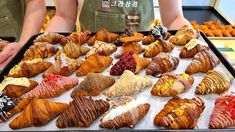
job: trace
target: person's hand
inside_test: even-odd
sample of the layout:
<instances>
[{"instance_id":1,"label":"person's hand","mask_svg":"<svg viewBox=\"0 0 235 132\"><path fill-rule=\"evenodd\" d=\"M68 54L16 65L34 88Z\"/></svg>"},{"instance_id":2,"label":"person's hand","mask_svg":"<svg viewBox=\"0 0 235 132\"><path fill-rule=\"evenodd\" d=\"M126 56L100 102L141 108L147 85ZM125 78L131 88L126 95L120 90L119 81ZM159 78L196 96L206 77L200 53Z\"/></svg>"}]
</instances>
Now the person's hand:
<instances>
[{"instance_id":1,"label":"person's hand","mask_svg":"<svg viewBox=\"0 0 235 132\"><path fill-rule=\"evenodd\" d=\"M22 45L16 42L14 42L9 44L2 50L4 51L0 52L0 69L2 70L8 63L12 58L18 51L22 46Z\"/></svg>"}]
</instances>

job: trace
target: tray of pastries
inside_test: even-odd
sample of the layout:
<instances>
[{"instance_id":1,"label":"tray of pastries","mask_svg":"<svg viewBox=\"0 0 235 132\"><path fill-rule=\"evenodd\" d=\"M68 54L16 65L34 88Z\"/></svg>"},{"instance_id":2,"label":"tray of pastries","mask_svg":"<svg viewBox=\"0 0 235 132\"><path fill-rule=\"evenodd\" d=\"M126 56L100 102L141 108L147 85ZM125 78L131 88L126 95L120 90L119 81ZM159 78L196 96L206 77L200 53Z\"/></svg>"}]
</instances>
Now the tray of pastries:
<instances>
[{"instance_id":1,"label":"tray of pastries","mask_svg":"<svg viewBox=\"0 0 235 132\"><path fill-rule=\"evenodd\" d=\"M92 33L88 30L82 32L64 33L45 33L36 35L31 38L1 73L0 94L0 122L1 130L8 131L13 130L32 131L57 130L111 130L115 129L122 130L160 130L183 129L203 130L214 129L223 129L230 128L235 126L235 108L233 104L235 104L234 81L235 71L228 62L208 39L205 35L193 29L190 29L186 26L181 27L178 31L167 31L160 25L155 25L151 31L141 32L137 32L127 29L120 33L114 33L110 32L105 29L100 29L97 33Z\"/></svg>"}]
</instances>

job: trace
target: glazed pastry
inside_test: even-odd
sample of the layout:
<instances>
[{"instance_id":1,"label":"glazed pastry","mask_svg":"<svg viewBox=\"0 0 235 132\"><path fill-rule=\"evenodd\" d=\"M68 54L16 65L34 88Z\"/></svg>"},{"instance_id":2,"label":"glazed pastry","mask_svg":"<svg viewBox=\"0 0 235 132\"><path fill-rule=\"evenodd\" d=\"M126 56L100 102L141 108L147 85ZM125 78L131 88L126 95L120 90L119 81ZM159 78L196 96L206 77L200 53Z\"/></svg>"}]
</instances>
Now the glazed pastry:
<instances>
[{"instance_id":1,"label":"glazed pastry","mask_svg":"<svg viewBox=\"0 0 235 132\"><path fill-rule=\"evenodd\" d=\"M182 99L179 97L175 97L171 99L170 99L161 111L155 116L154 123L157 126L161 126L170 129L192 129L196 127L197 125L197 121L204 110L205 106L205 102L200 98L198 97L191 99Z\"/></svg>"},{"instance_id":2,"label":"glazed pastry","mask_svg":"<svg viewBox=\"0 0 235 132\"><path fill-rule=\"evenodd\" d=\"M17 116L11 123L10 121L9 127L12 129L19 129L34 126L39 127L45 125L51 120L60 114L68 108L68 104L64 103L55 102L47 100L37 99L38 98L33 98L28 105L22 112L19 116Z\"/></svg>"},{"instance_id":3,"label":"glazed pastry","mask_svg":"<svg viewBox=\"0 0 235 132\"><path fill-rule=\"evenodd\" d=\"M94 55L89 56L81 65L77 71L76 74L78 76L84 76L88 74L89 73L100 73L102 72L112 63L113 59L112 57L101 56L97 54L92 54Z\"/></svg>"},{"instance_id":4,"label":"glazed pastry","mask_svg":"<svg viewBox=\"0 0 235 132\"><path fill-rule=\"evenodd\" d=\"M125 40L126 42L126 39L125 38L130 37L128 38L133 37L131 38L132 40L133 41L129 41L131 39L127 40L130 42L127 43L133 42L137 42L135 36L134 38L134 34L133 30L129 29L125 29L123 33L118 37L120 38L124 38ZM122 42L118 39L113 42L116 46L123 46L124 42ZM138 36L140 35L139 33ZM138 41L140 41L139 39Z\"/></svg>"},{"instance_id":5,"label":"glazed pastry","mask_svg":"<svg viewBox=\"0 0 235 132\"><path fill-rule=\"evenodd\" d=\"M46 32L42 34L37 37L34 41L34 43L41 42L46 42L50 44L56 44L60 43L61 40L64 36L60 34L52 32Z\"/></svg>"},{"instance_id":6,"label":"glazed pastry","mask_svg":"<svg viewBox=\"0 0 235 132\"><path fill-rule=\"evenodd\" d=\"M193 57L198 53L202 51L208 50L210 49L206 46L200 45L201 42L200 41L196 39L193 39L189 41L181 51L179 56L182 58L191 58Z\"/></svg>"},{"instance_id":7,"label":"glazed pastry","mask_svg":"<svg viewBox=\"0 0 235 132\"><path fill-rule=\"evenodd\" d=\"M56 54L59 49L58 47L57 49L57 47L46 42L38 42L34 44L35 45L30 46L30 48L25 52L23 60L30 60L36 58L43 58L41 59L50 57L55 54Z\"/></svg>"},{"instance_id":8,"label":"glazed pastry","mask_svg":"<svg viewBox=\"0 0 235 132\"><path fill-rule=\"evenodd\" d=\"M190 28L186 25L182 27L181 27L174 36L170 38L170 42L176 45L180 45L181 46L187 44L190 40L194 38L195 39L197 39L199 36L199 34L196 30L192 29L188 29Z\"/></svg>"},{"instance_id":9,"label":"glazed pastry","mask_svg":"<svg viewBox=\"0 0 235 132\"><path fill-rule=\"evenodd\" d=\"M162 75L160 79L156 82L152 88L151 93L153 95L166 97L169 96L176 96L187 91L191 87L194 82L194 78L185 73L176 75L172 73L166 73Z\"/></svg>"},{"instance_id":10,"label":"glazed pastry","mask_svg":"<svg viewBox=\"0 0 235 132\"><path fill-rule=\"evenodd\" d=\"M227 74L224 74L221 72L213 70L209 70L211 71L208 71L206 76L205 76L201 82L196 88L196 89L195 93L198 94L202 95L214 93L219 94L223 93L229 89L231 84L233 80L233 76L232 78L231 75Z\"/></svg>"},{"instance_id":11,"label":"glazed pastry","mask_svg":"<svg viewBox=\"0 0 235 132\"><path fill-rule=\"evenodd\" d=\"M68 42L63 48L63 53L64 51L65 55L73 59L77 59L79 57L87 54L87 53L90 49L84 46L79 46L72 42Z\"/></svg>"},{"instance_id":12,"label":"glazed pastry","mask_svg":"<svg viewBox=\"0 0 235 132\"><path fill-rule=\"evenodd\" d=\"M74 32L72 33L68 36L61 39L60 43L63 47L64 46L69 42L72 42L79 46L80 46L87 42L88 39L90 38L91 32L90 30L86 30L83 32Z\"/></svg>"},{"instance_id":13,"label":"glazed pastry","mask_svg":"<svg viewBox=\"0 0 235 132\"><path fill-rule=\"evenodd\" d=\"M118 40L123 43L125 44L126 43L133 42L137 42L142 40L144 36L143 34L136 32L131 31L133 32L129 35L121 35L119 39Z\"/></svg>"},{"instance_id":14,"label":"glazed pastry","mask_svg":"<svg viewBox=\"0 0 235 132\"><path fill-rule=\"evenodd\" d=\"M170 42L166 42L166 41L162 39L159 39L149 45L145 48L144 57L148 57L151 58L156 56L157 55L162 52L169 52L173 50L174 49L174 45L171 43Z\"/></svg>"},{"instance_id":15,"label":"glazed pastry","mask_svg":"<svg viewBox=\"0 0 235 132\"><path fill-rule=\"evenodd\" d=\"M149 111L150 105L147 101L147 98L143 97L140 97L136 99L131 98L133 97L129 97L125 96L127 97L123 97L117 102L112 106L111 110L109 110L101 120L101 122L99 126L103 128L114 129L118 129L123 127L127 127L134 128L135 126L147 113Z\"/></svg>"},{"instance_id":16,"label":"glazed pastry","mask_svg":"<svg viewBox=\"0 0 235 132\"><path fill-rule=\"evenodd\" d=\"M9 42L5 40L0 39L0 53L3 49L3 48L7 46L10 42Z\"/></svg>"},{"instance_id":17,"label":"glazed pastry","mask_svg":"<svg viewBox=\"0 0 235 132\"><path fill-rule=\"evenodd\" d=\"M74 89L71 94L72 99L73 98L77 96L96 96L98 95L107 88L111 86L115 83L115 81L114 77L109 76L105 76L101 74L95 73L89 73L84 79L78 86L79 87L74 88Z\"/></svg>"},{"instance_id":18,"label":"glazed pastry","mask_svg":"<svg viewBox=\"0 0 235 132\"><path fill-rule=\"evenodd\" d=\"M117 49L116 45L112 44L113 43L108 43L100 41L97 40L91 49L86 55L86 57L88 57L93 54L97 54L101 55L106 56L110 55L117 50Z\"/></svg>"},{"instance_id":19,"label":"glazed pastry","mask_svg":"<svg viewBox=\"0 0 235 132\"><path fill-rule=\"evenodd\" d=\"M118 76L122 75L122 74L125 70L129 70L136 74L139 73L139 72L150 64L150 61L149 60L138 57L138 55L133 52L135 51L132 51L122 56L118 62L114 65L112 67L110 71L110 75L114 75Z\"/></svg>"},{"instance_id":20,"label":"glazed pastry","mask_svg":"<svg viewBox=\"0 0 235 132\"><path fill-rule=\"evenodd\" d=\"M39 85L30 91L26 94L26 97L35 97L43 99L48 98L52 98L60 96L61 94L70 89L74 87L78 84L78 80L76 78L70 77L65 77L58 75L54 75L50 74L46 76Z\"/></svg>"},{"instance_id":21,"label":"glazed pastry","mask_svg":"<svg viewBox=\"0 0 235 132\"><path fill-rule=\"evenodd\" d=\"M105 101L101 100L94 100L90 98L80 97L75 97L73 101L69 103L69 108L64 111L57 120L56 122L56 126L59 128L74 127L89 127L92 123L94 121L109 109L109 103Z\"/></svg>"},{"instance_id":22,"label":"glazed pastry","mask_svg":"<svg viewBox=\"0 0 235 132\"><path fill-rule=\"evenodd\" d=\"M121 78L115 82L113 86L110 87L106 94L106 96L111 97L115 97L126 96L133 95L142 91L147 87L151 86L152 85L152 81L151 78L147 77L143 77L135 75L134 74L134 73L128 70L125 70L123 74L119 77Z\"/></svg>"},{"instance_id":23,"label":"glazed pastry","mask_svg":"<svg viewBox=\"0 0 235 132\"><path fill-rule=\"evenodd\" d=\"M57 58L57 59L54 64L50 67L43 73L43 77L47 76L49 74L53 74L65 76L69 76L70 75L79 68L82 63L82 62L83 61L79 60L72 59L68 57L63 53L61 52Z\"/></svg>"},{"instance_id":24,"label":"glazed pastry","mask_svg":"<svg viewBox=\"0 0 235 132\"><path fill-rule=\"evenodd\" d=\"M209 52L208 50L204 51L198 53L194 56L192 61L189 65L185 71L185 73L192 74L200 72L206 73L207 72L210 70L211 70L220 63L219 59L217 57L213 57Z\"/></svg>"},{"instance_id":25,"label":"glazed pastry","mask_svg":"<svg viewBox=\"0 0 235 132\"><path fill-rule=\"evenodd\" d=\"M234 94L230 94L225 96L220 97L215 100L215 106L213 112L210 117L209 124L209 128L214 129L221 129L230 127L234 127L235 125L235 120L234 113L235 109L234 105L235 101L235 96Z\"/></svg>"},{"instance_id":26,"label":"glazed pastry","mask_svg":"<svg viewBox=\"0 0 235 132\"><path fill-rule=\"evenodd\" d=\"M1 91L0 94L0 123L6 122L9 119L14 115L17 113L21 112L28 104L30 100L28 99L20 99L22 100L17 99L13 99L7 96L5 96Z\"/></svg>"},{"instance_id":27,"label":"glazed pastry","mask_svg":"<svg viewBox=\"0 0 235 132\"><path fill-rule=\"evenodd\" d=\"M15 78L22 77L32 77L38 74L43 72L47 69L52 65L52 63L45 61L40 58L34 58L36 59L25 61L23 61L16 65L9 71L8 76L9 77L17 77Z\"/></svg>"},{"instance_id":28,"label":"glazed pastry","mask_svg":"<svg viewBox=\"0 0 235 132\"><path fill-rule=\"evenodd\" d=\"M97 35L95 35L88 40L87 42L89 46L93 46L96 40L105 42L110 43L116 40L118 40L116 39L120 36L117 34L109 32L105 29L103 29L105 28L101 29L95 34Z\"/></svg>"},{"instance_id":29,"label":"glazed pastry","mask_svg":"<svg viewBox=\"0 0 235 132\"><path fill-rule=\"evenodd\" d=\"M132 51L133 51L137 54L139 54L143 52L144 50L145 49L140 46L142 45L140 45L136 42L128 42L130 43L126 43L126 44L122 46L122 49L120 53L115 54L115 58L120 58L124 55Z\"/></svg>"},{"instance_id":30,"label":"glazed pastry","mask_svg":"<svg viewBox=\"0 0 235 132\"><path fill-rule=\"evenodd\" d=\"M8 77L6 78L1 82L0 87L0 91L3 91L4 95L5 95L12 98L18 98L20 97L24 94L36 87L39 84L36 81L30 80L24 77L20 78L16 78Z\"/></svg>"},{"instance_id":31,"label":"glazed pastry","mask_svg":"<svg viewBox=\"0 0 235 132\"><path fill-rule=\"evenodd\" d=\"M176 57L171 56L169 53L165 53L163 52L159 54L156 57L152 58L152 60L146 71L147 76L148 75L151 75L156 76L154 75L161 74L166 72L170 72L176 69L179 63L179 59Z\"/></svg>"}]
</instances>

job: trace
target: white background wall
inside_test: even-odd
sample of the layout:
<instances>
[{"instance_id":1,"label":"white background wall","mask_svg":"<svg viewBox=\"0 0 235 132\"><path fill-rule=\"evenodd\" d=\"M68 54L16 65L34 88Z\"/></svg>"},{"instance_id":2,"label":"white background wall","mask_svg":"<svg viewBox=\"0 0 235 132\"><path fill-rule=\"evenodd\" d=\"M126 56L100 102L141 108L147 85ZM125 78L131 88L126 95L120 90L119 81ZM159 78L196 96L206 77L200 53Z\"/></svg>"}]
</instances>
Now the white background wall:
<instances>
[{"instance_id":1,"label":"white background wall","mask_svg":"<svg viewBox=\"0 0 235 132\"><path fill-rule=\"evenodd\" d=\"M230 21L235 24L235 0L220 0L218 3L218 7L217 7L219 11L221 11L223 15L229 18L230 19L231 19Z\"/></svg>"}]
</instances>

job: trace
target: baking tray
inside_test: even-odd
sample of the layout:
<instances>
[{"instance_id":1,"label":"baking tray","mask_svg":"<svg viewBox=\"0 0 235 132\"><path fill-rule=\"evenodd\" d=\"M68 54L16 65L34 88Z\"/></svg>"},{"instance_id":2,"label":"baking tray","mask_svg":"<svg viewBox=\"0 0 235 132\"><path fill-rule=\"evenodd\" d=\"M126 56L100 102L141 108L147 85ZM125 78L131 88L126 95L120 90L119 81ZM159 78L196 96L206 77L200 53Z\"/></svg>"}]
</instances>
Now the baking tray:
<instances>
[{"instance_id":1,"label":"baking tray","mask_svg":"<svg viewBox=\"0 0 235 132\"><path fill-rule=\"evenodd\" d=\"M135 127L134 129L124 128L118 130L128 131L132 130L151 131L176 131L174 130L168 130L158 127L154 126L153 121L155 116L163 107L171 97L162 97L152 96L150 92L151 87L147 87L143 92L133 95L135 98L140 96L144 96L148 98L148 101L151 105L149 112L146 115ZM214 100L221 95L212 94L210 95L204 95L200 96L205 102L206 107L204 111L198 121L198 127L192 130L186 130L189 131L213 131L215 130L208 129L208 125L209 117L211 114L214 107ZM24 131L43 131L48 130L46 131L73 130L108 130L106 129L99 128L99 122L100 118L93 122L89 128L71 128L61 129L57 128L55 124L56 118L51 121L46 125L41 127L31 127L19 130ZM235 72L233 68L229 63L203 33L201 33L201 37L200 39L205 41L210 48L212 53L219 58L221 62L215 69L225 73L231 73L232 76L235 77ZM11 68L15 65L22 59L25 52L33 43L33 40L39 35L35 35L27 42L17 54L10 62L5 68L1 74L1 78L8 73ZM192 75L195 78L195 82L190 90L185 93L179 95L180 97L185 98L190 98L198 96L194 94L196 86L197 86L206 74L201 73ZM55 101L69 103L72 99L70 98L70 94L73 90L71 89L67 91L59 97L48 99ZM186 68L191 61L191 59L180 59L179 67L172 73L183 73ZM17 114L5 123L0 124L1 130L8 131L12 130L8 126L9 122L19 114ZM176 46L170 54L179 57L180 47ZM38 76L30 78L39 82L42 80L41 73ZM96 97L91 97L94 99L106 99L106 97L102 94ZM106 69L102 74L105 75L109 75L109 71L112 65ZM152 78L153 84L157 82L158 78L152 76L148 76ZM145 76L145 70L143 70L137 75L141 76ZM230 89L227 93L232 92L232 89L235 85L235 80ZM44 60L50 61L54 61L53 57ZM80 83L84 77L77 77ZM148 33L149 32L140 32L147 36ZM115 59L112 64L114 64L119 60ZM173 34L177 31L169 31ZM222 129L225 130L235 130L235 129ZM68 33L63 33L64 35L68 35ZM76 76L75 73L70 76ZM115 76L115 80L116 79L120 78ZM143 56L143 53L138 56ZM84 57L79 58L84 60ZM220 128L216 130L221 131ZM117 52L117 50L112 56ZM120 48L117 49L120 50ZM181 131L183 130L178 130Z\"/></svg>"}]
</instances>

